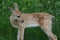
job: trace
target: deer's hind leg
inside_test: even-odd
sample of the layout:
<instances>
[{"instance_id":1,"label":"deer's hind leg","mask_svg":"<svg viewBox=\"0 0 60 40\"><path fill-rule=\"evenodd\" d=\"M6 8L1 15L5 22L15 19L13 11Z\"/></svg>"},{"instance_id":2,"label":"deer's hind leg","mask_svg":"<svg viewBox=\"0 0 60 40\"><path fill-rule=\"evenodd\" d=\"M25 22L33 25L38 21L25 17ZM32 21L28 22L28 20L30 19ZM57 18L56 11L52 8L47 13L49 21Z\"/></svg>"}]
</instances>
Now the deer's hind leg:
<instances>
[{"instance_id":1,"label":"deer's hind leg","mask_svg":"<svg viewBox=\"0 0 60 40\"><path fill-rule=\"evenodd\" d=\"M47 22L43 22L45 23L41 25L41 29L46 33L49 39L50 40L57 40L57 36L53 34L51 30L52 28L52 21L45 21Z\"/></svg>"},{"instance_id":2,"label":"deer's hind leg","mask_svg":"<svg viewBox=\"0 0 60 40\"><path fill-rule=\"evenodd\" d=\"M50 40L57 40L56 34L55 36L50 29L46 28L43 29L44 31L47 35L49 39Z\"/></svg>"}]
</instances>

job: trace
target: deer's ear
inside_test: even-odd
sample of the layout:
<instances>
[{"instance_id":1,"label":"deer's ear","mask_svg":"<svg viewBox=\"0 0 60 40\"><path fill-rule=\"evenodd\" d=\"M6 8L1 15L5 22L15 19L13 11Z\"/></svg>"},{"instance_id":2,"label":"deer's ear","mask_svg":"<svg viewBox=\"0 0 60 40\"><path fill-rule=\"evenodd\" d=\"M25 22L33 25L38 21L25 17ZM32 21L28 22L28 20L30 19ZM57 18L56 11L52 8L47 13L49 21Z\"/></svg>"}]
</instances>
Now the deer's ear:
<instances>
[{"instance_id":1,"label":"deer's ear","mask_svg":"<svg viewBox=\"0 0 60 40\"><path fill-rule=\"evenodd\" d=\"M15 10L19 10L18 4L16 3L13 4L15 8Z\"/></svg>"},{"instance_id":2,"label":"deer's ear","mask_svg":"<svg viewBox=\"0 0 60 40\"><path fill-rule=\"evenodd\" d=\"M12 12L14 12L15 9L11 8L13 7L8 7L8 9Z\"/></svg>"}]
</instances>

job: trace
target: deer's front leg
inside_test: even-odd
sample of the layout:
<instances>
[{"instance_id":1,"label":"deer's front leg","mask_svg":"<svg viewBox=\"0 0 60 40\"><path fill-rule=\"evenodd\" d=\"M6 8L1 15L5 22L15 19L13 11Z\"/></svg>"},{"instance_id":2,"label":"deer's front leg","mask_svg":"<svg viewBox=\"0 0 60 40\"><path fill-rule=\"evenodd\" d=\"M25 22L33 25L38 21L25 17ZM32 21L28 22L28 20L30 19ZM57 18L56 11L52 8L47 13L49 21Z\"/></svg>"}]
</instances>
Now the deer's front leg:
<instances>
[{"instance_id":1,"label":"deer's front leg","mask_svg":"<svg viewBox=\"0 0 60 40\"><path fill-rule=\"evenodd\" d=\"M17 40L20 40L20 30L18 29Z\"/></svg>"},{"instance_id":2,"label":"deer's front leg","mask_svg":"<svg viewBox=\"0 0 60 40\"><path fill-rule=\"evenodd\" d=\"M18 29L20 29L20 39L18 40L24 40L24 29L26 29L22 26Z\"/></svg>"},{"instance_id":3,"label":"deer's front leg","mask_svg":"<svg viewBox=\"0 0 60 40\"><path fill-rule=\"evenodd\" d=\"M21 27L18 28L18 31L17 40L24 40L24 30L25 28L21 26Z\"/></svg>"}]
</instances>

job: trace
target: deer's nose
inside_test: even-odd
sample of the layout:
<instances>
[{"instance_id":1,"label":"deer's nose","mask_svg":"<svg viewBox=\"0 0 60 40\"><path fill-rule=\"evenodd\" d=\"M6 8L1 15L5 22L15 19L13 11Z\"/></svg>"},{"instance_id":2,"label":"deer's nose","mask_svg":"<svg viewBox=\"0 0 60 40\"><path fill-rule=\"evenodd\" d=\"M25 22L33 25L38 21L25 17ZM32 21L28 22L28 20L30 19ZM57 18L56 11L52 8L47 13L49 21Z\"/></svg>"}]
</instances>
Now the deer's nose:
<instances>
[{"instance_id":1,"label":"deer's nose","mask_svg":"<svg viewBox=\"0 0 60 40\"><path fill-rule=\"evenodd\" d=\"M23 22L24 22L24 20L20 21Z\"/></svg>"}]
</instances>

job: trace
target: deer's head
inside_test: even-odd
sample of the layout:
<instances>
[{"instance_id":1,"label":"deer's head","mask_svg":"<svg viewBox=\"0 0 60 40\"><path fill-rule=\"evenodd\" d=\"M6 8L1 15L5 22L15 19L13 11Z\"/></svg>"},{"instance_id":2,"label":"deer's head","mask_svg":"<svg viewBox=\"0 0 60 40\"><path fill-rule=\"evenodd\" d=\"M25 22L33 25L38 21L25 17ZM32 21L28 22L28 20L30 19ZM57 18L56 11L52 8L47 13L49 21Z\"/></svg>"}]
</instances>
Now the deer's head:
<instances>
[{"instance_id":1,"label":"deer's head","mask_svg":"<svg viewBox=\"0 0 60 40\"><path fill-rule=\"evenodd\" d=\"M12 13L12 15L11 15L13 20L16 20L20 22L24 22L23 18L20 16L22 15L20 11L19 10L17 3L15 3L13 4L15 8L9 7L9 9Z\"/></svg>"}]
</instances>

